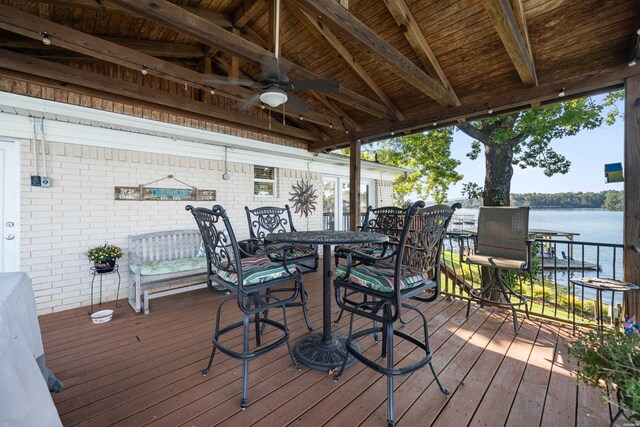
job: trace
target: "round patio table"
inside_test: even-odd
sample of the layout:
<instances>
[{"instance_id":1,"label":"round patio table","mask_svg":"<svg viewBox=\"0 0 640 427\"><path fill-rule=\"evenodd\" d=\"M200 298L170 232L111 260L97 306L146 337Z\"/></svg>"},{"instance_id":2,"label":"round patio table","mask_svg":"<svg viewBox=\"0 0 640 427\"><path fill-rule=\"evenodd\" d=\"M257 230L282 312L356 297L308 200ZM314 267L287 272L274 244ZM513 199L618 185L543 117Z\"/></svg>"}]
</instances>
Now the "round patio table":
<instances>
[{"instance_id":1,"label":"round patio table","mask_svg":"<svg viewBox=\"0 0 640 427\"><path fill-rule=\"evenodd\" d=\"M323 245L323 333L313 333L304 337L296 343L294 353L301 363L311 368L321 370L331 370L342 365L345 356L348 357L346 367L352 366L357 360L347 353L345 346L346 336L331 331L331 279L332 275L331 266L331 245L380 243L388 241L388 235L379 233L325 230L323 231L309 231L267 234L266 240L270 242L298 244L312 244Z\"/></svg>"}]
</instances>

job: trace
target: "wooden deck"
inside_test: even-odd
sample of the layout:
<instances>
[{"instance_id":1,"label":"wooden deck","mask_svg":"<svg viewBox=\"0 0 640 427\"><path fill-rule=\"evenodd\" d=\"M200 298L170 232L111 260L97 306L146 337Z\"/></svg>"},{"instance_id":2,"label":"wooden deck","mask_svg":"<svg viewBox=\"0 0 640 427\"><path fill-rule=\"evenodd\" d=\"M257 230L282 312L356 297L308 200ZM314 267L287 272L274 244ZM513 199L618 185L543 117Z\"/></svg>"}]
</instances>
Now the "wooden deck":
<instances>
[{"instance_id":1,"label":"wooden deck","mask_svg":"<svg viewBox=\"0 0 640 427\"><path fill-rule=\"evenodd\" d=\"M239 408L241 367L238 361L218 353L209 377L200 375L210 353L214 311L220 297L203 290L151 300L151 315L134 314L124 300L110 323L92 325L85 308L39 317L48 365L65 384L65 389L54 399L64 425L178 426L239 425L280 426L289 425L386 426L386 381L382 376L358 364L346 371L341 381L335 382L327 373L308 369L295 370L284 346L250 362L249 407L243 413ZM565 345L571 329L535 320L524 321L519 335L514 337L512 321L505 311L473 307L472 315L466 320L464 302L442 300L422 306L430 322L430 338L435 368L451 395L447 398L440 393L428 368L396 380L396 417L399 426L454 425L604 426L609 424L609 407L600 401L600 391L577 384L571 372L576 368L567 358ZM303 276L310 298L311 318L315 328L321 328L321 276L317 272ZM300 308L289 308L288 316L294 342L307 333ZM396 360L408 363L415 355L403 342L396 343ZM418 331L418 321L407 312L405 330ZM360 341L365 351L380 351L371 339ZM238 318L237 306L229 304L226 319ZM345 331L348 321L344 318L335 328Z\"/></svg>"}]
</instances>

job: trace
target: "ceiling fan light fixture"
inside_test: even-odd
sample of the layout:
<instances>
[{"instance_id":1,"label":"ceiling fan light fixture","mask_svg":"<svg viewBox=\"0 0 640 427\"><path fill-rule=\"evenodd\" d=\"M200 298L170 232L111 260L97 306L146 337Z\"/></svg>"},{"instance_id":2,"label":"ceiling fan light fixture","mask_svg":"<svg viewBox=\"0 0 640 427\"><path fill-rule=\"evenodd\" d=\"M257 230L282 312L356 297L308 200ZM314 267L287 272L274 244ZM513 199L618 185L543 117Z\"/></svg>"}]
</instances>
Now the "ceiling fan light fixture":
<instances>
[{"instance_id":1,"label":"ceiling fan light fixture","mask_svg":"<svg viewBox=\"0 0 640 427\"><path fill-rule=\"evenodd\" d=\"M282 90L277 88L269 88L259 95L260 101L268 105L273 108L277 107L287 102L288 98L286 93Z\"/></svg>"}]
</instances>

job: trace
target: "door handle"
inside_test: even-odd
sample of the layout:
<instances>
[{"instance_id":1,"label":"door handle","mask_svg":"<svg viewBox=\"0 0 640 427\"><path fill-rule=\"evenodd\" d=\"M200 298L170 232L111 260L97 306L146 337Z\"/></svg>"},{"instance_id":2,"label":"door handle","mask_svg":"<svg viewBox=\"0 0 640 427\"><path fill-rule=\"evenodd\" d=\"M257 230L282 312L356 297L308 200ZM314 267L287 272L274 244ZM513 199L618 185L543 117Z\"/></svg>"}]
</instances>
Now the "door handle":
<instances>
[{"instance_id":1,"label":"door handle","mask_svg":"<svg viewBox=\"0 0 640 427\"><path fill-rule=\"evenodd\" d=\"M11 234L9 234L4 238L7 240L11 240L15 239L15 235Z\"/></svg>"}]
</instances>

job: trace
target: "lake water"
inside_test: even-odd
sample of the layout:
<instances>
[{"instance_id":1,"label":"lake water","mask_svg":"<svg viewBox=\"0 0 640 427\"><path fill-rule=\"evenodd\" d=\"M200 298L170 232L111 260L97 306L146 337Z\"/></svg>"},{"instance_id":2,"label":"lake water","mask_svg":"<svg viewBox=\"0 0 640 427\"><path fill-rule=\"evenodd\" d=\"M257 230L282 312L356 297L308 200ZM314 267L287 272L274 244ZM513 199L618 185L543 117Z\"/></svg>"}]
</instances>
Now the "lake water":
<instances>
[{"instance_id":1,"label":"lake water","mask_svg":"<svg viewBox=\"0 0 640 427\"><path fill-rule=\"evenodd\" d=\"M573 240L587 242L622 244L623 236L623 211L609 211L602 209L532 209L530 211L530 222L529 227L533 229L547 229L580 234ZM477 220L478 209L460 209L456 211L456 215Z\"/></svg>"}]
</instances>

